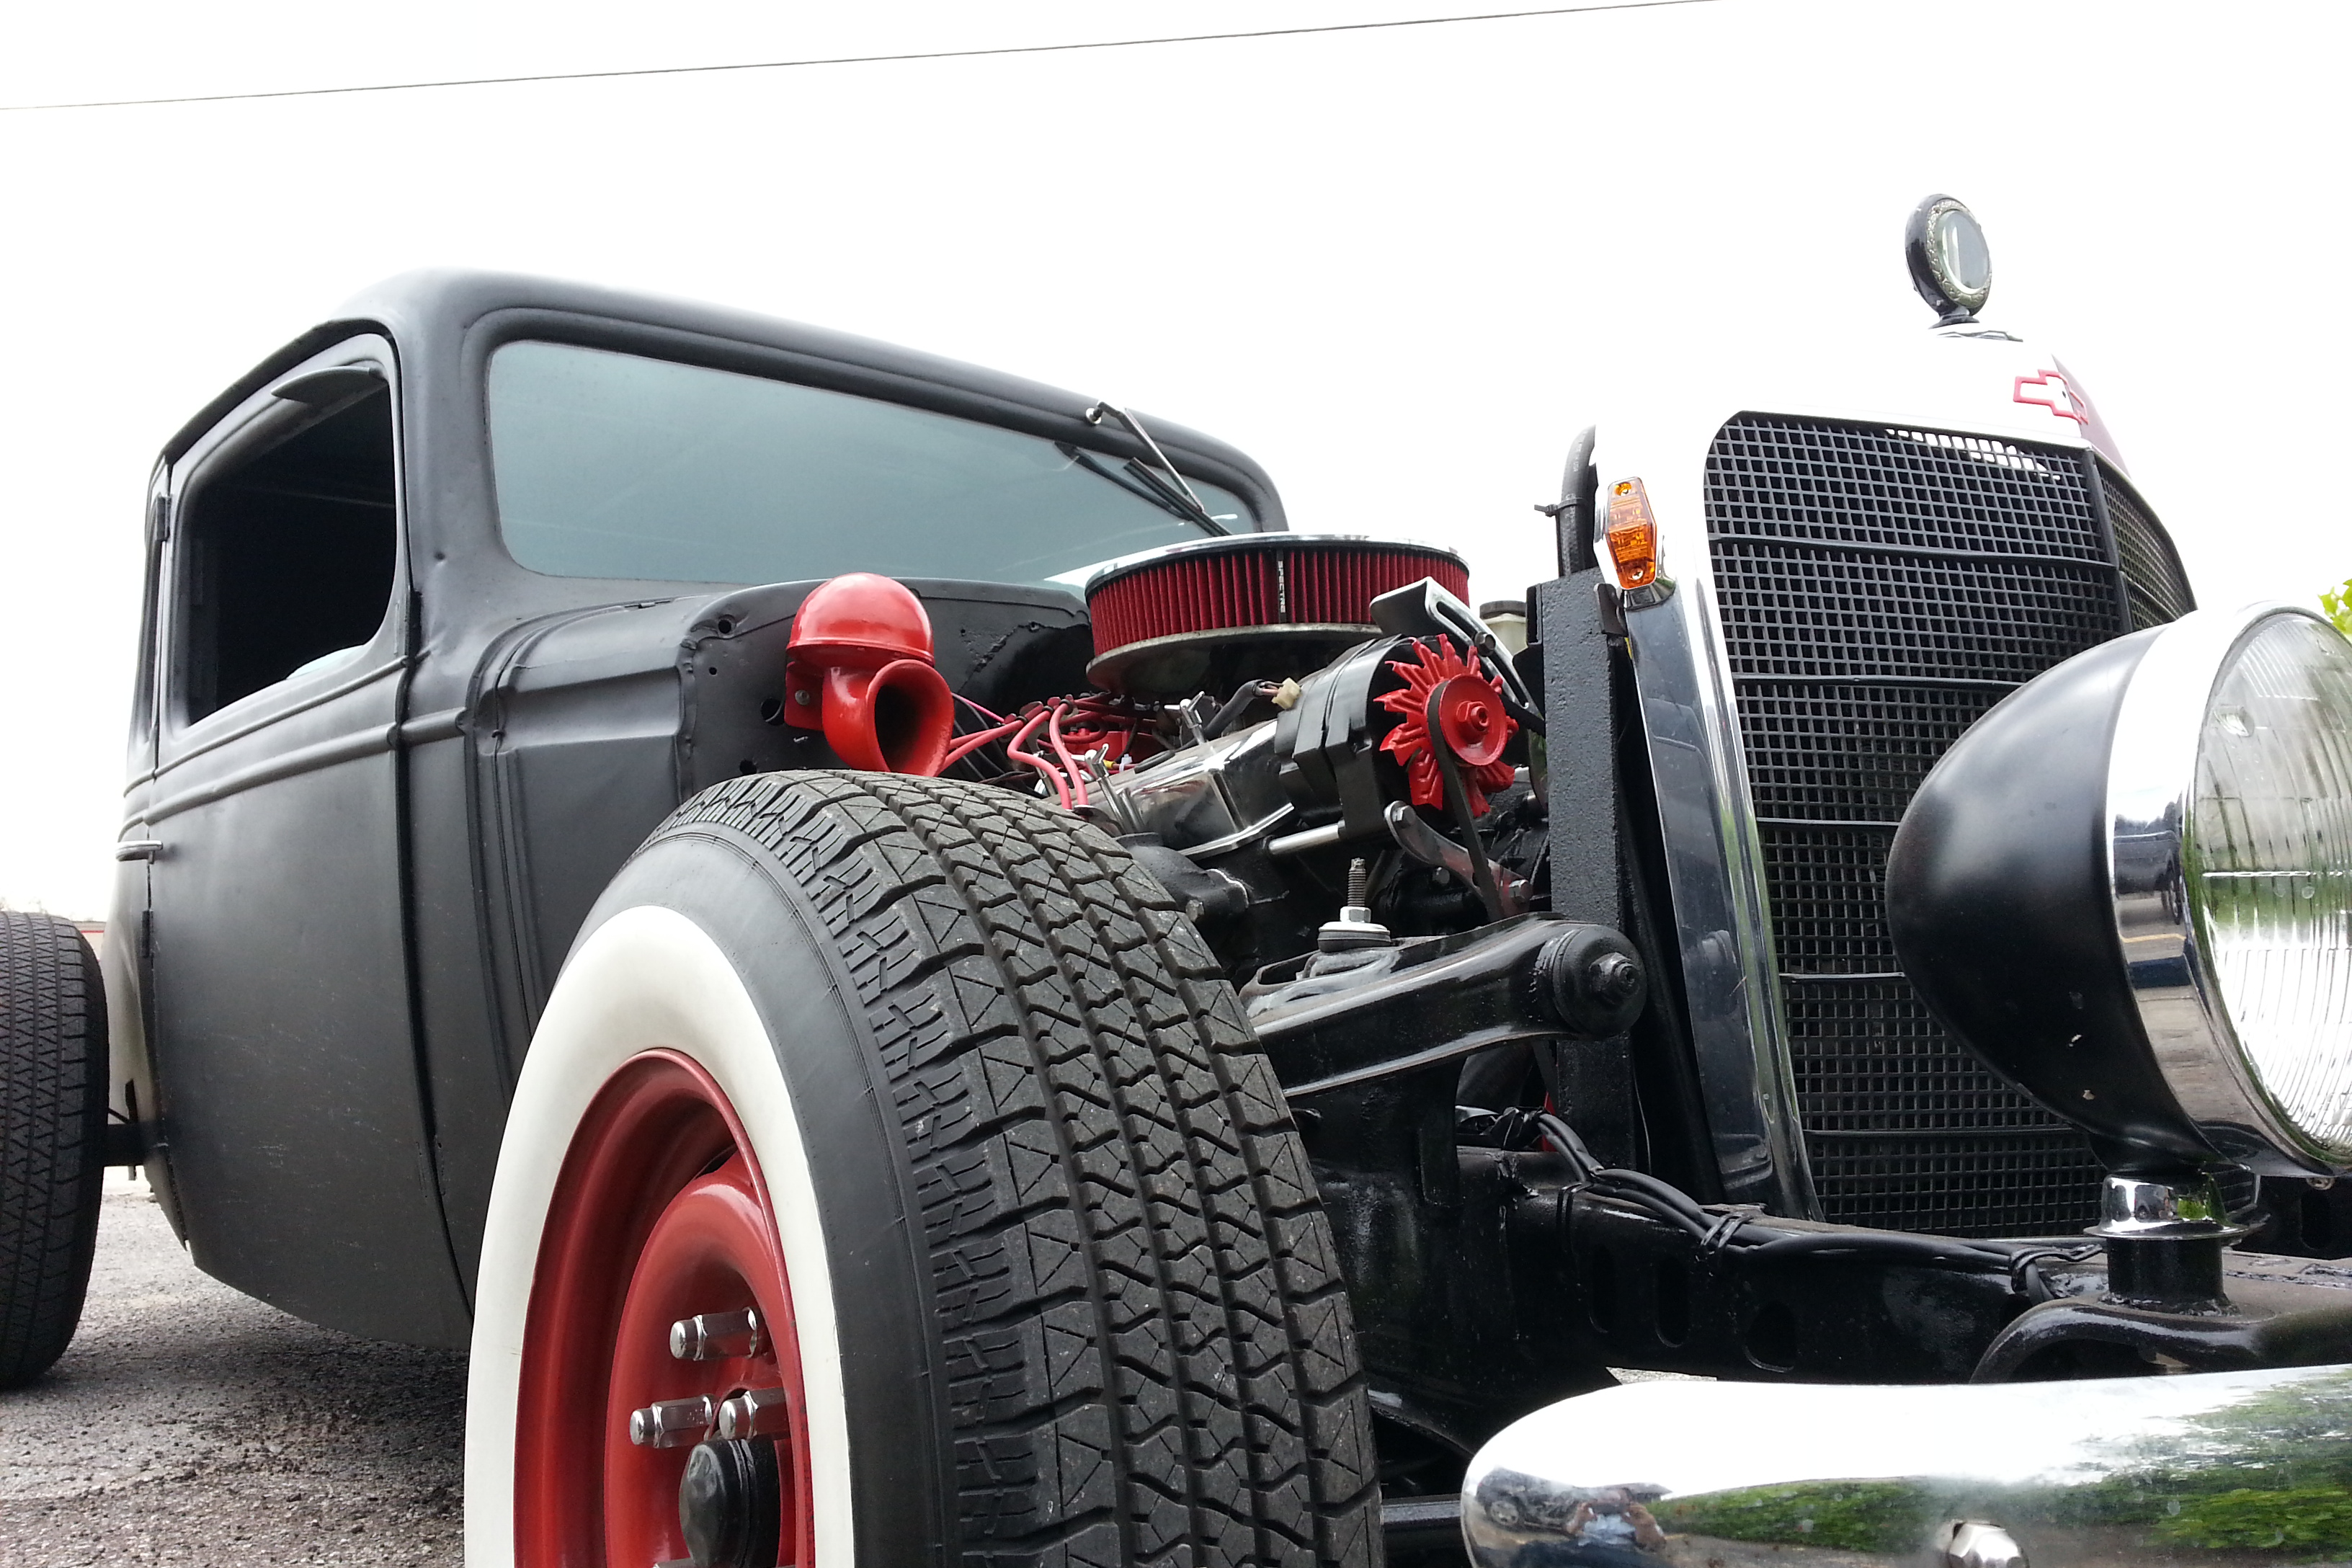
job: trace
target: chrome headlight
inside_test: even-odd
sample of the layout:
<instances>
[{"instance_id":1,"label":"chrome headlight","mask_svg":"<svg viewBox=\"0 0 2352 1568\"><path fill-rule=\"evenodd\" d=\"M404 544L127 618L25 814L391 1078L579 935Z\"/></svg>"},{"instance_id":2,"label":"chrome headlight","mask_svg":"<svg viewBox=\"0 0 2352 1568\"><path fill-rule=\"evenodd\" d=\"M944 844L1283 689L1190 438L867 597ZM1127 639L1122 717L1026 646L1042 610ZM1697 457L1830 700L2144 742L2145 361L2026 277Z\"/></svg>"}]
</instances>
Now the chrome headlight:
<instances>
[{"instance_id":1,"label":"chrome headlight","mask_svg":"<svg viewBox=\"0 0 2352 1568\"><path fill-rule=\"evenodd\" d=\"M1948 195L1931 195L1921 202L1906 223L1906 258L1916 288L1946 322L1967 321L1988 302L1991 282L1990 251L1982 228L1966 205Z\"/></svg>"},{"instance_id":2,"label":"chrome headlight","mask_svg":"<svg viewBox=\"0 0 2352 1568\"><path fill-rule=\"evenodd\" d=\"M2210 622L2154 641L2121 707L2109 773L2116 922L2142 1021L2167 1076L2197 1118L2260 1129L2263 1142L2332 1170L2352 1166L2352 644L2315 616L2273 611L2242 626Z\"/></svg>"},{"instance_id":3,"label":"chrome headlight","mask_svg":"<svg viewBox=\"0 0 2352 1568\"><path fill-rule=\"evenodd\" d=\"M2352 643L2309 612L2272 605L2228 614L2207 612L2090 650L2005 700L1949 751L1916 796L1889 858L1890 924L1907 973L1949 1028L2000 1070L2103 1142L2110 1166L2125 1172L2231 1162L2277 1173L2352 1172Z\"/></svg>"}]
</instances>

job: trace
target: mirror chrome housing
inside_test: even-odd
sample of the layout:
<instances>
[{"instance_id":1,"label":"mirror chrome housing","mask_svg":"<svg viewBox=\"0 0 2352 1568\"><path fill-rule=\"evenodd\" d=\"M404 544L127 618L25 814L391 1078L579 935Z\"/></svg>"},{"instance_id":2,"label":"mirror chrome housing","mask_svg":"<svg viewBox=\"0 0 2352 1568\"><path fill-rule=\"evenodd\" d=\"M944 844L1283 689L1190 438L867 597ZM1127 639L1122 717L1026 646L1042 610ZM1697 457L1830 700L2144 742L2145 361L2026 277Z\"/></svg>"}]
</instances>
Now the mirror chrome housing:
<instances>
[{"instance_id":1,"label":"mirror chrome housing","mask_svg":"<svg viewBox=\"0 0 2352 1568\"><path fill-rule=\"evenodd\" d=\"M2352 1558L2352 1366L2011 1384L1901 1386L1646 1382L1565 1400L1513 1423L1475 1455L1465 1479L1462 1512L1465 1539L1477 1568L1784 1564L2036 1568L2243 1563L2263 1548L2284 1548L2281 1561Z\"/></svg>"}]
</instances>

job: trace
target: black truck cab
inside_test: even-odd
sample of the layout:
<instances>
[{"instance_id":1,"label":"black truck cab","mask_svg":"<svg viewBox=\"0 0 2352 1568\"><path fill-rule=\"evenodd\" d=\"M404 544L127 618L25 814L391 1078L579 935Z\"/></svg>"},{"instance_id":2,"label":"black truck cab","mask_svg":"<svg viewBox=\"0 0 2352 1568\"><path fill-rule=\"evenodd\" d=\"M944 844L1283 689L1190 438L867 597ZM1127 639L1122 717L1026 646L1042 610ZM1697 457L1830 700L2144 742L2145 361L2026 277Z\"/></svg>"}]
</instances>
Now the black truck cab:
<instances>
[{"instance_id":1,"label":"black truck cab","mask_svg":"<svg viewBox=\"0 0 2352 1568\"><path fill-rule=\"evenodd\" d=\"M513 1075L578 924L628 853L682 800L719 779L793 765L805 731L775 723L783 643L805 590L843 570L893 570L917 584L950 685L991 708L1082 686L1089 651L1078 593L1050 575L1203 531L1065 454L1082 446L1107 468L1152 455L1126 429L1088 423L1077 395L855 337L726 310L516 276L434 271L389 280L255 368L168 443L151 493L149 595L113 930L140 933L109 971L121 1058L115 1108L155 1138L146 1167L202 1268L298 1315L367 1336L462 1346L469 1331L467 1296ZM1242 531L1285 526L1274 484L1248 458L1209 437L1155 423L1155 438ZM611 445L649 404L672 421L709 421L702 460L649 472ZM806 444L786 452L747 437L782 399ZM620 470L653 493L599 491ZM663 533L664 508L701 521Z\"/></svg>"}]
</instances>

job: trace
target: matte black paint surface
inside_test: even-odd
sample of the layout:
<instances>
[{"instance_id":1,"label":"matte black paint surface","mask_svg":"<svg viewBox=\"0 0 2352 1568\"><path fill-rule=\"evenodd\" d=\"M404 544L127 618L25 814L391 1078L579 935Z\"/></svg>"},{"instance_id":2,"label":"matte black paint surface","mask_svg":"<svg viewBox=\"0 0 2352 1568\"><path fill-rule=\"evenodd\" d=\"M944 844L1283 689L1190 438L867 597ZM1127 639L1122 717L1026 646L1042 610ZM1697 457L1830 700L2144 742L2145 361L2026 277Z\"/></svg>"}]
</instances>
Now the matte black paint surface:
<instances>
[{"instance_id":1,"label":"matte black paint surface","mask_svg":"<svg viewBox=\"0 0 2352 1568\"><path fill-rule=\"evenodd\" d=\"M443 1223L411 1019L403 834L404 787L394 731L403 710L410 629L398 579L377 611L375 636L344 666L278 681L215 710L192 631L204 623L203 573L185 554L203 546L203 530L178 526L163 544L157 668L150 669L156 768L131 788L129 835L165 845L149 868L143 907L117 910L113 930L145 932L152 1085L166 1149L159 1166L195 1261L215 1277L297 1314L371 1337L461 1343L467 1329ZM257 397L184 453L171 479L175 510L320 416L311 405ZM364 360L389 367L391 344L360 337L298 369ZM109 943L110 968L142 955Z\"/></svg>"},{"instance_id":2,"label":"matte black paint surface","mask_svg":"<svg viewBox=\"0 0 2352 1568\"><path fill-rule=\"evenodd\" d=\"M503 959L496 973L505 1057L519 1058L582 921L619 866L673 807L707 786L743 774L838 764L818 732L782 723L783 678L793 616L814 581L593 608L543 618L492 646L468 704L481 818L479 884L506 893L490 913ZM1032 691L1082 689L1087 621L1076 599L1051 589L909 580L932 620L938 663L951 686L986 702Z\"/></svg>"},{"instance_id":3,"label":"matte black paint surface","mask_svg":"<svg viewBox=\"0 0 2352 1568\"><path fill-rule=\"evenodd\" d=\"M1918 790L1894 840L1887 868L1888 922L1906 973L1942 1023L1992 1066L2060 1115L2105 1138L2103 1155L2116 1170L2158 1170L2213 1161L2157 1071L2126 980L2106 865L2106 775L2115 721L2125 686L2157 632L2150 629L2084 652L2013 693L1979 720L1946 754Z\"/></svg>"},{"instance_id":4,"label":"matte black paint surface","mask_svg":"<svg viewBox=\"0 0 2352 1568\"><path fill-rule=\"evenodd\" d=\"M499 545L484 429L481 371L498 344L528 336L664 356L877 396L1144 459L1142 445L1082 417L1094 398L839 333L725 310L518 276L415 273L374 288L229 387L166 445L158 492L184 500L215 454L273 440L319 409L270 394L294 376L362 359L388 373L400 471L398 578L376 640L343 671L280 682L192 723L177 693L173 543L154 527L155 624L141 671L123 837L163 840L158 861L126 863L119 878L107 960L119 1110L131 1083L167 1142L148 1169L206 1270L315 1321L375 1337L459 1345L507 1098L540 1005L582 918L625 856L687 794L719 776L799 759L780 730L751 724L804 584L769 589L542 576L517 565ZM931 603L944 669L992 706L1082 660L1084 614L1071 595L918 584ZM1179 468L1244 497L1265 529L1284 527L1279 500L1264 471L1231 447L1154 418L1152 431Z\"/></svg>"}]
</instances>

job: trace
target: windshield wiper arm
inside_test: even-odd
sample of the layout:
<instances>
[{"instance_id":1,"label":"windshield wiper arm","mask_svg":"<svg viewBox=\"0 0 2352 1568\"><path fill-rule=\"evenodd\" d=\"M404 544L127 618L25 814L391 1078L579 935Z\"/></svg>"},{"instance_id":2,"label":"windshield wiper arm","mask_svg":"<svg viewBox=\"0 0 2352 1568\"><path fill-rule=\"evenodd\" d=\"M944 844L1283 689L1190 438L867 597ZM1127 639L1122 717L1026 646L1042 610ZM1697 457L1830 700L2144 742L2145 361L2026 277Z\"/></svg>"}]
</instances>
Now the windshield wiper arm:
<instances>
[{"instance_id":1,"label":"windshield wiper arm","mask_svg":"<svg viewBox=\"0 0 2352 1568\"><path fill-rule=\"evenodd\" d=\"M1190 524L1211 528L1219 534L1228 531L1212 519L1206 523L1165 480L1133 459L1123 460L1118 468L1108 466L1099 454L1066 442L1056 442L1057 448L1076 465L1103 479L1125 492Z\"/></svg>"},{"instance_id":2,"label":"windshield wiper arm","mask_svg":"<svg viewBox=\"0 0 2352 1568\"><path fill-rule=\"evenodd\" d=\"M1140 421L1129 411L1102 401L1086 410L1084 416L1090 425L1102 425L1107 416L1118 418L1143 443L1167 477L1166 480L1131 459L1127 466L1136 478L1164 496L1166 504L1220 536L1229 532L1207 509L1191 485L1175 468Z\"/></svg>"}]
</instances>

